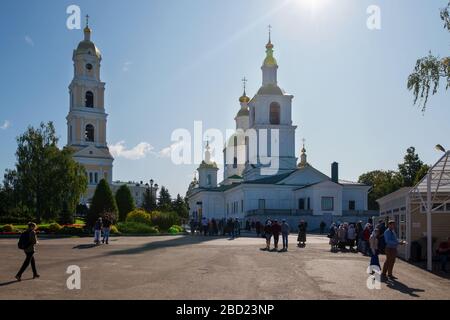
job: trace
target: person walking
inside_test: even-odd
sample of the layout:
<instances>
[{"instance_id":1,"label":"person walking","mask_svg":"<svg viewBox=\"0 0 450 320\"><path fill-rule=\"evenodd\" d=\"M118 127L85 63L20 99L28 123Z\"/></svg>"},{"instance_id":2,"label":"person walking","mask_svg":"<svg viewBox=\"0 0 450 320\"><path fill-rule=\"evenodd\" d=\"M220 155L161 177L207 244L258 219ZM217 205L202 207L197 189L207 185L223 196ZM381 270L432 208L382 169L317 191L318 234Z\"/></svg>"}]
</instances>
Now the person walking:
<instances>
[{"instance_id":1,"label":"person walking","mask_svg":"<svg viewBox=\"0 0 450 320\"><path fill-rule=\"evenodd\" d=\"M282 239L283 243L283 247L282 251L286 252L287 250L288 252L288 239L290 232L290 227L288 223L287 223L285 219L283 219L282 222L281 227Z\"/></svg>"},{"instance_id":2,"label":"person walking","mask_svg":"<svg viewBox=\"0 0 450 320\"><path fill-rule=\"evenodd\" d=\"M370 248L371 252L370 267L377 266L381 271L381 268L379 260L379 247L380 229L376 228L373 232L369 239Z\"/></svg>"},{"instance_id":3,"label":"person walking","mask_svg":"<svg viewBox=\"0 0 450 320\"><path fill-rule=\"evenodd\" d=\"M201 220L202 225L202 229L204 237L205 236L207 236L208 230L209 221L208 220L206 217L202 217L202 222Z\"/></svg>"},{"instance_id":4,"label":"person walking","mask_svg":"<svg viewBox=\"0 0 450 320\"><path fill-rule=\"evenodd\" d=\"M270 245L272 234L272 224L270 220L268 220L264 228L264 233L266 241L266 250L269 251L270 251Z\"/></svg>"},{"instance_id":5,"label":"person walking","mask_svg":"<svg viewBox=\"0 0 450 320\"><path fill-rule=\"evenodd\" d=\"M305 247L306 245L306 239L307 225L305 221L303 220L301 220L298 226L298 237L297 239L298 243L298 247Z\"/></svg>"},{"instance_id":6,"label":"person walking","mask_svg":"<svg viewBox=\"0 0 450 320\"><path fill-rule=\"evenodd\" d=\"M110 244L109 243L109 237L111 229L112 221L111 223L110 219L106 217L106 218L103 219L103 226L102 231L103 229L103 234L102 243Z\"/></svg>"},{"instance_id":7,"label":"person walking","mask_svg":"<svg viewBox=\"0 0 450 320\"><path fill-rule=\"evenodd\" d=\"M35 223L29 222L28 225L28 229L21 234L18 245L20 249L24 251L26 257L19 271L15 277L17 281L21 281L22 275L31 263L31 266L33 274L33 279L39 278L41 276L37 272L34 256L35 250L35 245L38 244L37 238L35 230L37 226Z\"/></svg>"},{"instance_id":8,"label":"person walking","mask_svg":"<svg viewBox=\"0 0 450 320\"><path fill-rule=\"evenodd\" d=\"M388 228L384 234L384 238L386 243L385 252L386 256L386 260L383 266L382 276L386 278L386 274L390 279L397 279L393 274L393 270L397 255L397 249L398 245L403 245L404 243L403 241L399 241L395 232L395 221L391 220L388 224Z\"/></svg>"},{"instance_id":9,"label":"person walking","mask_svg":"<svg viewBox=\"0 0 450 320\"><path fill-rule=\"evenodd\" d=\"M96 222L94 226L94 243L97 245L101 244L100 243L101 233L103 225L102 219L103 218L99 217Z\"/></svg>"},{"instance_id":10,"label":"person walking","mask_svg":"<svg viewBox=\"0 0 450 320\"><path fill-rule=\"evenodd\" d=\"M273 251L278 251L278 249L279 237L282 230L281 231L281 227L277 220L274 220L274 222L272 225L272 233L274 240L274 247Z\"/></svg>"}]
</instances>

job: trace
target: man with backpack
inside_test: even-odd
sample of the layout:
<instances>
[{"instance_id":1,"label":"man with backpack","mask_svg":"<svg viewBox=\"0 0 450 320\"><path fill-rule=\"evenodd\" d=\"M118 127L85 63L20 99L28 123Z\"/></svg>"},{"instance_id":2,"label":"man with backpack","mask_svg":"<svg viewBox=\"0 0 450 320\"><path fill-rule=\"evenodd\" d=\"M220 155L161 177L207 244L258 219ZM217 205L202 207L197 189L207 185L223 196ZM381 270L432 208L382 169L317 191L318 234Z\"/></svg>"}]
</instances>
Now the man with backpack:
<instances>
[{"instance_id":1,"label":"man with backpack","mask_svg":"<svg viewBox=\"0 0 450 320\"><path fill-rule=\"evenodd\" d=\"M26 256L25 260L23 263L21 268L15 277L17 281L21 281L22 275L31 263L33 274L33 279L41 277L37 272L34 257L35 250L35 246L38 242L37 243L37 238L35 230L36 228L36 224L31 222L28 225L28 229L22 233L19 239L18 245L19 249L23 250Z\"/></svg>"}]
</instances>

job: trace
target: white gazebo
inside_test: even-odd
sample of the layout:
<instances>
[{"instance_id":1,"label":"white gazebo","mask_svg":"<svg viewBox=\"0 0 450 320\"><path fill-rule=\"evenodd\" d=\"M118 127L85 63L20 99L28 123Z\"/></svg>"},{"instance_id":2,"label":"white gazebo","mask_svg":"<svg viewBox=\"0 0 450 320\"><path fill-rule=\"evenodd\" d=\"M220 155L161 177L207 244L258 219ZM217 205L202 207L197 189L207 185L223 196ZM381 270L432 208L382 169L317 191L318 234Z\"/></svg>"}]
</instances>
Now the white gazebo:
<instances>
[{"instance_id":1,"label":"white gazebo","mask_svg":"<svg viewBox=\"0 0 450 320\"><path fill-rule=\"evenodd\" d=\"M425 177L414 187L410 190L407 199L407 231L406 233L408 249L406 251L406 258L409 259L410 251L412 228L412 215L418 211L426 214L427 259L427 269L432 272L432 265L433 249L432 245L433 227L433 216L437 213L449 210L450 204L450 151L446 151L436 164L432 166Z\"/></svg>"}]
</instances>

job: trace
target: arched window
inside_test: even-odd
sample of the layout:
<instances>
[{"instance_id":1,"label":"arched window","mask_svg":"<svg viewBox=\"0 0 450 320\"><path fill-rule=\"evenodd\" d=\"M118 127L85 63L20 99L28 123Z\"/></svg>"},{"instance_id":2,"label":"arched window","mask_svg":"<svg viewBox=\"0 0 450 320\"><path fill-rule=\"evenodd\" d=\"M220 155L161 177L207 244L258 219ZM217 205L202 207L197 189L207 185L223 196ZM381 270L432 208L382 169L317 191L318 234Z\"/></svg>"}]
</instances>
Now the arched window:
<instances>
[{"instance_id":1,"label":"arched window","mask_svg":"<svg viewBox=\"0 0 450 320\"><path fill-rule=\"evenodd\" d=\"M279 125L280 123L280 106L277 102L273 102L270 106L270 124L275 125Z\"/></svg>"},{"instance_id":2,"label":"arched window","mask_svg":"<svg viewBox=\"0 0 450 320\"><path fill-rule=\"evenodd\" d=\"M94 126L90 124L89 123L86 127L85 132L85 140L88 142L94 142Z\"/></svg>"},{"instance_id":3,"label":"arched window","mask_svg":"<svg viewBox=\"0 0 450 320\"><path fill-rule=\"evenodd\" d=\"M234 138L234 151L233 168L237 168L238 163L237 162L237 157L238 139L236 135Z\"/></svg>"},{"instance_id":4,"label":"arched window","mask_svg":"<svg viewBox=\"0 0 450 320\"><path fill-rule=\"evenodd\" d=\"M88 108L93 108L94 106L94 95L91 91L87 91L85 97L85 106Z\"/></svg>"}]
</instances>

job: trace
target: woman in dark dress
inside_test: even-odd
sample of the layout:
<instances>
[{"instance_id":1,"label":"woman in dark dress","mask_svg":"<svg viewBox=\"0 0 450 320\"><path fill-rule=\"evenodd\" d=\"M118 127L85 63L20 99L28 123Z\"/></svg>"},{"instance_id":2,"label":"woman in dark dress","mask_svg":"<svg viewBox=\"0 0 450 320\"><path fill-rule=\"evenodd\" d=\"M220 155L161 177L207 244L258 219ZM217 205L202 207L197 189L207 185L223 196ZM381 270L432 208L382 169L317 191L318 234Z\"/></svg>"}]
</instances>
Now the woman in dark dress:
<instances>
[{"instance_id":1,"label":"woman in dark dress","mask_svg":"<svg viewBox=\"0 0 450 320\"><path fill-rule=\"evenodd\" d=\"M298 239L297 239L299 248L300 247L305 247L306 240L307 224L304 220L301 220L299 225L298 226Z\"/></svg>"}]
</instances>

